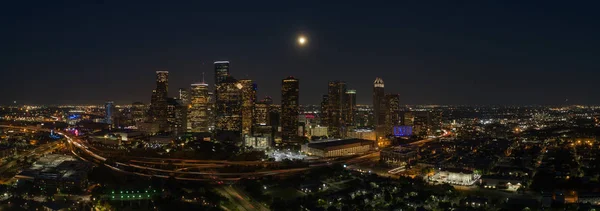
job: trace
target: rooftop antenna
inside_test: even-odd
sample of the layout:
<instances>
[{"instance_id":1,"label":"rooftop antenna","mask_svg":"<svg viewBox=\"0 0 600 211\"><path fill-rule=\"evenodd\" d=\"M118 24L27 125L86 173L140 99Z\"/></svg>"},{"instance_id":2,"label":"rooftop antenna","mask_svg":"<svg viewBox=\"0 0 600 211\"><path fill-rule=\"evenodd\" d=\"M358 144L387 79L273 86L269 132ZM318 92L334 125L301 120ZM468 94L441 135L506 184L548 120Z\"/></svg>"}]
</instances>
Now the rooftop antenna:
<instances>
[{"instance_id":1,"label":"rooftop antenna","mask_svg":"<svg viewBox=\"0 0 600 211\"><path fill-rule=\"evenodd\" d=\"M202 83L204 84L205 83L205 79L204 74L206 73L202 72Z\"/></svg>"}]
</instances>

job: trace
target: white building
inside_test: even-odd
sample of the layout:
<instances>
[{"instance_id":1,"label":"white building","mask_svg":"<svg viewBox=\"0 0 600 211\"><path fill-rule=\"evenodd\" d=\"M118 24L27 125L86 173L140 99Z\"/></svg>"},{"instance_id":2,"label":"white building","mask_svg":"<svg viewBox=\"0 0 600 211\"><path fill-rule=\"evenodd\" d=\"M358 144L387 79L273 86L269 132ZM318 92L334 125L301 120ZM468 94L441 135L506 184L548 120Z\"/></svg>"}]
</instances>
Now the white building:
<instances>
[{"instance_id":1,"label":"white building","mask_svg":"<svg viewBox=\"0 0 600 211\"><path fill-rule=\"evenodd\" d=\"M428 180L442 183L446 183L456 185L461 185L468 186L472 185L480 179L482 175L475 174L471 171L460 169L444 169L446 170L441 170L429 178Z\"/></svg>"}]
</instances>

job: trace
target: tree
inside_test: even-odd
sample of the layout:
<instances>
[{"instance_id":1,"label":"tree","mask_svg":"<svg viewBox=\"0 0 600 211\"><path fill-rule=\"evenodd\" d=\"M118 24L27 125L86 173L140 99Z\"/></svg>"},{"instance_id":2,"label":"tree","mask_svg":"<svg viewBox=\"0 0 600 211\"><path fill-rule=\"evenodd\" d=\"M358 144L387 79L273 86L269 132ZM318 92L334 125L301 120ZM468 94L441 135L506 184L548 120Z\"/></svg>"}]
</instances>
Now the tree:
<instances>
[{"instance_id":1,"label":"tree","mask_svg":"<svg viewBox=\"0 0 600 211\"><path fill-rule=\"evenodd\" d=\"M99 211L109 211L116 210L106 201L102 200L98 200L94 207L94 210Z\"/></svg>"}]
</instances>

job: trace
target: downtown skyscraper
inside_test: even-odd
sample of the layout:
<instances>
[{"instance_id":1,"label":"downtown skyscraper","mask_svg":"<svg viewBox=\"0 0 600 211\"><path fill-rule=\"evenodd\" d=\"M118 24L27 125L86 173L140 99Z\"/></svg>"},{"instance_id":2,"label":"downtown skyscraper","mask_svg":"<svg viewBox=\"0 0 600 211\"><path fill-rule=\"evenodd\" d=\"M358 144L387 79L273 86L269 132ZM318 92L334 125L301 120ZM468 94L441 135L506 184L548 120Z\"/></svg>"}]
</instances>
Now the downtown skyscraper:
<instances>
[{"instance_id":1,"label":"downtown skyscraper","mask_svg":"<svg viewBox=\"0 0 600 211\"><path fill-rule=\"evenodd\" d=\"M167 112L168 132L172 132L176 135L181 135L187 132L187 117L188 113L187 108L188 108L186 104L184 104L182 100L178 98L168 98L167 103Z\"/></svg>"},{"instance_id":2,"label":"downtown skyscraper","mask_svg":"<svg viewBox=\"0 0 600 211\"><path fill-rule=\"evenodd\" d=\"M378 140L383 137L386 132L385 127L386 112L385 107L385 98L384 83L381 78L377 77L374 82L373 93L373 109L374 123L377 139Z\"/></svg>"},{"instance_id":3,"label":"downtown skyscraper","mask_svg":"<svg viewBox=\"0 0 600 211\"><path fill-rule=\"evenodd\" d=\"M241 135L242 129L242 93L241 89L244 87L234 78L229 76L222 81L216 85L215 93L216 99L215 105L216 111L216 128L217 132L232 132L237 135Z\"/></svg>"},{"instance_id":4,"label":"downtown skyscraper","mask_svg":"<svg viewBox=\"0 0 600 211\"><path fill-rule=\"evenodd\" d=\"M270 97L266 97L262 100L261 100L255 104L254 111L254 125L257 126L263 126L270 125L270 121L269 117L271 110L272 103L272 99Z\"/></svg>"},{"instance_id":5,"label":"downtown skyscraper","mask_svg":"<svg viewBox=\"0 0 600 211\"><path fill-rule=\"evenodd\" d=\"M242 136L247 135L252 135L252 131L254 119L253 114L254 116L254 108L256 101L256 84L254 84L252 80L248 79L242 79L238 81L241 85L242 105L241 111L242 119Z\"/></svg>"},{"instance_id":6,"label":"downtown skyscraper","mask_svg":"<svg viewBox=\"0 0 600 211\"><path fill-rule=\"evenodd\" d=\"M167 104L168 96L168 77L169 71L156 71L156 89L153 90L153 94L151 99L150 110L150 120L158 125L158 131L164 132L169 130L169 127L167 119L168 117L168 102Z\"/></svg>"},{"instance_id":7,"label":"downtown skyscraper","mask_svg":"<svg viewBox=\"0 0 600 211\"><path fill-rule=\"evenodd\" d=\"M330 81L328 85L328 104L327 108L328 116L328 135L334 137L339 138L343 137L344 133L345 125L345 121L346 99L346 83L342 81Z\"/></svg>"},{"instance_id":8,"label":"downtown skyscraper","mask_svg":"<svg viewBox=\"0 0 600 211\"><path fill-rule=\"evenodd\" d=\"M281 115L282 137L285 142L285 140L289 141L293 138L298 136L298 125L299 103L299 80L291 76L282 80L281 89Z\"/></svg>"},{"instance_id":9,"label":"downtown skyscraper","mask_svg":"<svg viewBox=\"0 0 600 211\"><path fill-rule=\"evenodd\" d=\"M230 62L228 61L216 61L214 62L215 76L215 86L224 81L229 75L229 70Z\"/></svg>"},{"instance_id":10,"label":"downtown skyscraper","mask_svg":"<svg viewBox=\"0 0 600 211\"><path fill-rule=\"evenodd\" d=\"M397 94L386 94L385 97L384 101L385 105L385 126L384 135L392 135L394 127L400 125L402 120L400 116L400 102L399 95Z\"/></svg>"},{"instance_id":11,"label":"downtown skyscraper","mask_svg":"<svg viewBox=\"0 0 600 211\"><path fill-rule=\"evenodd\" d=\"M356 90L351 89L353 90L347 90L345 94L346 94L345 99L345 110L344 108L345 121L346 125L350 125L354 126L355 125L356 101Z\"/></svg>"},{"instance_id":12,"label":"downtown skyscraper","mask_svg":"<svg viewBox=\"0 0 600 211\"><path fill-rule=\"evenodd\" d=\"M209 85L203 82L199 83L191 84L190 95L189 115L190 129L191 132L209 132L209 110L210 106L209 91Z\"/></svg>"}]
</instances>

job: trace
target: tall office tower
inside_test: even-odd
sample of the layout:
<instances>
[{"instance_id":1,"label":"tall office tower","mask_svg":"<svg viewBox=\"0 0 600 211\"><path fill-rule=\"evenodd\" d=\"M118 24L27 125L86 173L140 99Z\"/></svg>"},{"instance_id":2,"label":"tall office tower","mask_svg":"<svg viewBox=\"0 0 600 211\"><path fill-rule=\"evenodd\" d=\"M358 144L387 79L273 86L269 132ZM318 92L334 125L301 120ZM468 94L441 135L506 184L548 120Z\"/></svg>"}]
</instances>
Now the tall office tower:
<instances>
[{"instance_id":1,"label":"tall office tower","mask_svg":"<svg viewBox=\"0 0 600 211\"><path fill-rule=\"evenodd\" d=\"M442 131L443 112L440 110L434 110L432 111L431 112L431 117L430 134L428 135L434 135L437 133L441 133Z\"/></svg>"},{"instance_id":2,"label":"tall office tower","mask_svg":"<svg viewBox=\"0 0 600 211\"><path fill-rule=\"evenodd\" d=\"M431 118L431 113L428 111L413 111L411 112L412 118L413 134L419 137L423 137L427 136L430 132Z\"/></svg>"},{"instance_id":3,"label":"tall office tower","mask_svg":"<svg viewBox=\"0 0 600 211\"><path fill-rule=\"evenodd\" d=\"M209 100L209 85L203 82L201 83L191 84L191 91L189 109L189 123L191 132L209 132L209 108L210 104Z\"/></svg>"},{"instance_id":4,"label":"tall office tower","mask_svg":"<svg viewBox=\"0 0 600 211\"><path fill-rule=\"evenodd\" d=\"M382 79L377 77L374 82L373 97L373 108L374 124L378 141L385 133L385 104L384 106L385 100L384 83Z\"/></svg>"},{"instance_id":5,"label":"tall office tower","mask_svg":"<svg viewBox=\"0 0 600 211\"><path fill-rule=\"evenodd\" d=\"M270 125L269 116L271 108L272 100L270 97L264 97L266 98L256 103L254 110L254 125L257 126L263 126Z\"/></svg>"},{"instance_id":6,"label":"tall office tower","mask_svg":"<svg viewBox=\"0 0 600 211\"><path fill-rule=\"evenodd\" d=\"M385 97L385 107L386 111L385 120L385 135L391 135L393 131L393 127L396 126L400 125L401 121L400 112L399 94L386 94Z\"/></svg>"},{"instance_id":7,"label":"tall office tower","mask_svg":"<svg viewBox=\"0 0 600 211\"><path fill-rule=\"evenodd\" d=\"M215 129L216 125L216 101L215 97L214 92L208 92L208 96L209 98L208 103L209 101L208 108L208 125L209 131L211 131Z\"/></svg>"},{"instance_id":8,"label":"tall office tower","mask_svg":"<svg viewBox=\"0 0 600 211\"><path fill-rule=\"evenodd\" d=\"M442 114L440 111L412 111L405 114L405 125L413 126L413 134L420 137L424 137L429 135L433 135L438 132L441 132L441 128Z\"/></svg>"},{"instance_id":9,"label":"tall office tower","mask_svg":"<svg viewBox=\"0 0 600 211\"><path fill-rule=\"evenodd\" d=\"M215 86L216 86L225 80L229 75L229 65L230 65L229 61L216 61L214 62L215 74Z\"/></svg>"},{"instance_id":10,"label":"tall office tower","mask_svg":"<svg viewBox=\"0 0 600 211\"><path fill-rule=\"evenodd\" d=\"M242 103L242 136L247 135L252 135L254 108L256 101L256 90L257 86L253 82L252 80L248 79L242 79L238 81L241 85Z\"/></svg>"},{"instance_id":11,"label":"tall office tower","mask_svg":"<svg viewBox=\"0 0 600 211\"><path fill-rule=\"evenodd\" d=\"M239 135L242 131L242 94L241 90L243 87L234 77L228 76L216 86L216 106L215 104L216 112L216 127L215 129L219 132L234 132Z\"/></svg>"},{"instance_id":12,"label":"tall office tower","mask_svg":"<svg viewBox=\"0 0 600 211\"><path fill-rule=\"evenodd\" d=\"M289 140L297 136L298 132L298 125L299 103L299 80L291 77L291 76L282 80L282 86L281 91L282 95L281 102L281 118L282 136L283 140Z\"/></svg>"},{"instance_id":13,"label":"tall office tower","mask_svg":"<svg viewBox=\"0 0 600 211\"><path fill-rule=\"evenodd\" d=\"M140 102L134 102L132 105L131 109L131 113L133 121L135 124L136 125L141 122L145 121L146 116L147 108L145 104Z\"/></svg>"},{"instance_id":14,"label":"tall office tower","mask_svg":"<svg viewBox=\"0 0 600 211\"><path fill-rule=\"evenodd\" d=\"M344 133L345 124L344 119L345 103L344 105L346 94L346 86L345 82L339 81L331 81L328 85L328 107L327 109L329 117L328 120L329 120L328 131L329 135L335 137L339 138L343 137Z\"/></svg>"},{"instance_id":15,"label":"tall office tower","mask_svg":"<svg viewBox=\"0 0 600 211\"><path fill-rule=\"evenodd\" d=\"M168 131L172 132L176 135L180 135L184 134L187 130L187 105L183 104L182 100L175 98L168 98L167 103L167 121L169 126Z\"/></svg>"},{"instance_id":16,"label":"tall office tower","mask_svg":"<svg viewBox=\"0 0 600 211\"><path fill-rule=\"evenodd\" d=\"M179 98L182 102L182 103L186 105L189 104L190 99L189 97L189 93L187 89L183 88L179 88L179 95L178 100Z\"/></svg>"},{"instance_id":17,"label":"tall office tower","mask_svg":"<svg viewBox=\"0 0 600 211\"><path fill-rule=\"evenodd\" d=\"M156 71L156 88L153 93L151 101L150 110L151 122L157 123L159 131L168 131L167 113L168 83L168 71Z\"/></svg>"},{"instance_id":18,"label":"tall office tower","mask_svg":"<svg viewBox=\"0 0 600 211\"><path fill-rule=\"evenodd\" d=\"M345 111L345 123L348 125L356 125L355 121L356 107L356 90L347 90L345 94L346 94Z\"/></svg>"},{"instance_id":19,"label":"tall office tower","mask_svg":"<svg viewBox=\"0 0 600 211\"><path fill-rule=\"evenodd\" d=\"M323 95L322 98L320 109L320 126L325 126L326 128L329 124L329 114L328 109L329 103L329 99L328 95Z\"/></svg>"},{"instance_id":20,"label":"tall office tower","mask_svg":"<svg viewBox=\"0 0 600 211\"><path fill-rule=\"evenodd\" d=\"M110 101L105 103L105 123L109 125L109 128L112 128L114 121L113 123L115 113L115 109L114 102Z\"/></svg>"}]
</instances>

